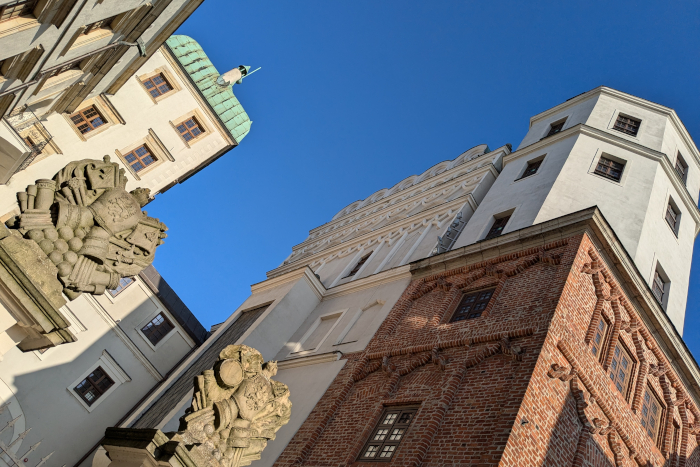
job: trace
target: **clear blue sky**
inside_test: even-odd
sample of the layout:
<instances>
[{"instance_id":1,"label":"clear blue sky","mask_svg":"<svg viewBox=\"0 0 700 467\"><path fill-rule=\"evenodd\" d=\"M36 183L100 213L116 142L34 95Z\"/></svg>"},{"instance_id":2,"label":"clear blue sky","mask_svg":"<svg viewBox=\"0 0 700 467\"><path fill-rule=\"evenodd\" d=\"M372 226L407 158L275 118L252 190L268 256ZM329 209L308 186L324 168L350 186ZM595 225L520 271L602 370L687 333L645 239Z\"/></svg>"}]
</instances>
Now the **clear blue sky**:
<instances>
[{"instance_id":1,"label":"clear blue sky","mask_svg":"<svg viewBox=\"0 0 700 467\"><path fill-rule=\"evenodd\" d=\"M278 266L308 233L350 203L484 142L494 149L506 143L518 144L527 131L529 117L596 86L606 85L674 108L700 145L700 40L700 2L635 2L301 1L268 1L206 0L177 32L197 39L221 73L240 64L264 67L234 90L254 123L241 145L182 185L178 185L149 205L149 212L170 225L169 237L157 255L155 265L205 326L223 321L250 293L250 284L265 280L265 272ZM700 358L699 249L695 252L685 336L690 349Z\"/></svg>"}]
</instances>

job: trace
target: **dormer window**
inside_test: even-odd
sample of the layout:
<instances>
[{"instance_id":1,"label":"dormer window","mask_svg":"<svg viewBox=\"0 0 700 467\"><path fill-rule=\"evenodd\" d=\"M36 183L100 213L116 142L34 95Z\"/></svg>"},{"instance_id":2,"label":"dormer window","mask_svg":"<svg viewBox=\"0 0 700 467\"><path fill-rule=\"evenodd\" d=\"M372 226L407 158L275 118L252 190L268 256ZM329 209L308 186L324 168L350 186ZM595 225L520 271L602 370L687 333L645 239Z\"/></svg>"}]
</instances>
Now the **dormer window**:
<instances>
[{"instance_id":1,"label":"dormer window","mask_svg":"<svg viewBox=\"0 0 700 467\"><path fill-rule=\"evenodd\" d=\"M618 131L625 133L632 136L636 136L638 132L641 122L641 120L626 116L622 114L619 114L613 128Z\"/></svg>"},{"instance_id":2,"label":"dormer window","mask_svg":"<svg viewBox=\"0 0 700 467\"><path fill-rule=\"evenodd\" d=\"M566 119L553 123L550 125L550 129L547 135L547 136L551 136L558 133L562 131L566 122Z\"/></svg>"},{"instance_id":3,"label":"dormer window","mask_svg":"<svg viewBox=\"0 0 700 467\"><path fill-rule=\"evenodd\" d=\"M684 184L686 184L687 178L688 166L683 158L680 153L678 153L676 162L675 167L676 172L677 172Z\"/></svg>"}]
</instances>

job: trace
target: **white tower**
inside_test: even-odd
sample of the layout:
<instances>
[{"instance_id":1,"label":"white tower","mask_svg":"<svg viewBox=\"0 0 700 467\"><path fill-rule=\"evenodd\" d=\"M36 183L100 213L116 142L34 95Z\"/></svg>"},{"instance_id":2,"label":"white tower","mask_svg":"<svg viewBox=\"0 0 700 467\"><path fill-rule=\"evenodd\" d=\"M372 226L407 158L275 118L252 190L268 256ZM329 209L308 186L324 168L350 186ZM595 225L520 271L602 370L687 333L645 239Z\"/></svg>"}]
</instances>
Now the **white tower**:
<instances>
[{"instance_id":1,"label":"white tower","mask_svg":"<svg viewBox=\"0 0 700 467\"><path fill-rule=\"evenodd\" d=\"M529 131L516 151L504 157L502 172L464 229L454 248L510 232L597 205L624 246L678 331L682 334L688 289L693 245L700 223L700 211L697 206L700 186L700 156L698 149L676 113L672 109L605 87L598 87L531 118Z\"/></svg>"}]
</instances>

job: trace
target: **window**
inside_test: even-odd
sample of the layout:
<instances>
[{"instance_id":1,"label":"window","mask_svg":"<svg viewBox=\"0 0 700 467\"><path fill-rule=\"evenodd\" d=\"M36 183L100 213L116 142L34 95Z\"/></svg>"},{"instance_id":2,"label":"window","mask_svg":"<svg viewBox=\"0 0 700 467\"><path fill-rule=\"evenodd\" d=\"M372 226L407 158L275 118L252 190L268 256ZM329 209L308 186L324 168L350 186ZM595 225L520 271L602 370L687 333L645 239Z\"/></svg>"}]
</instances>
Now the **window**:
<instances>
[{"instance_id":1,"label":"window","mask_svg":"<svg viewBox=\"0 0 700 467\"><path fill-rule=\"evenodd\" d=\"M141 329L142 332L154 346L158 344L174 327L172 323L166 318L162 312L161 312Z\"/></svg>"},{"instance_id":2,"label":"window","mask_svg":"<svg viewBox=\"0 0 700 467\"><path fill-rule=\"evenodd\" d=\"M593 339L593 343L591 349L594 356L600 358L605 344L605 340L608 327L608 325L604 317L601 316L596 332Z\"/></svg>"},{"instance_id":3,"label":"window","mask_svg":"<svg viewBox=\"0 0 700 467\"><path fill-rule=\"evenodd\" d=\"M641 120L636 119L619 114L613 128L618 131L625 133L632 136L636 136L638 132Z\"/></svg>"},{"instance_id":4,"label":"window","mask_svg":"<svg viewBox=\"0 0 700 467\"><path fill-rule=\"evenodd\" d=\"M124 277L120 279L119 284L117 288L112 290L109 290L110 295L112 295L112 297L116 297L119 293L132 283L134 282L134 279L130 277Z\"/></svg>"},{"instance_id":5,"label":"window","mask_svg":"<svg viewBox=\"0 0 700 467\"><path fill-rule=\"evenodd\" d=\"M37 2L37 0L21 0L4 6L0 6L0 22L8 21L14 18L32 16L34 6Z\"/></svg>"},{"instance_id":6,"label":"window","mask_svg":"<svg viewBox=\"0 0 700 467\"><path fill-rule=\"evenodd\" d=\"M501 235L504 229L510 218L510 215L496 219L494 223L491 227L485 238L485 240L497 237Z\"/></svg>"},{"instance_id":7,"label":"window","mask_svg":"<svg viewBox=\"0 0 700 467\"><path fill-rule=\"evenodd\" d=\"M147 79L142 82L145 87L154 98L158 97L174 89L166 79L162 73L161 73Z\"/></svg>"},{"instance_id":8,"label":"window","mask_svg":"<svg viewBox=\"0 0 700 467\"><path fill-rule=\"evenodd\" d=\"M654 295L661 305L663 302L665 291L665 282L662 278L658 270L654 274L652 285L652 291Z\"/></svg>"},{"instance_id":9,"label":"window","mask_svg":"<svg viewBox=\"0 0 700 467\"><path fill-rule=\"evenodd\" d=\"M186 141L190 141L196 138L201 135L203 131L195 118L191 117L180 124L176 127L182 137Z\"/></svg>"},{"instance_id":10,"label":"window","mask_svg":"<svg viewBox=\"0 0 700 467\"><path fill-rule=\"evenodd\" d=\"M668 203L666 212L665 219L668 224L677 236L679 222L680 218L680 215L675 206L674 207L672 203L669 199L669 205Z\"/></svg>"},{"instance_id":11,"label":"window","mask_svg":"<svg viewBox=\"0 0 700 467\"><path fill-rule=\"evenodd\" d=\"M594 173L603 177L619 182L621 178L624 167L624 163L614 161L605 157L600 157Z\"/></svg>"},{"instance_id":12,"label":"window","mask_svg":"<svg viewBox=\"0 0 700 467\"><path fill-rule=\"evenodd\" d=\"M622 395L626 398L632 371L633 361L626 350L619 342L615 349L610 367L610 378Z\"/></svg>"},{"instance_id":13,"label":"window","mask_svg":"<svg viewBox=\"0 0 700 467\"><path fill-rule=\"evenodd\" d=\"M85 134L90 132L105 124L107 122L98 111L94 105L82 110L70 116L71 120L80 132L80 133Z\"/></svg>"},{"instance_id":14,"label":"window","mask_svg":"<svg viewBox=\"0 0 700 467\"><path fill-rule=\"evenodd\" d=\"M551 136L558 133L562 131L565 124L566 120L561 120L561 121L551 124L550 129L547 135L547 136Z\"/></svg>"},{"instance_id":15,"label":"window","mask_svg":"<svg viewBox=\"0 0 700 467\"><path fill-rule=\"evenodd\" d=\"M114 16L101 20L97 21L86 26L82 34L85 35L89 34L89 33L99 29L109 29L110 23L114 20L116 16Z\"/></svg>"},{"instance_id":16,"label":"window","mask_svg":"<svg viewBox=\"0 0 700 467\"><path fill-rule=\"evenodd\" d=\"M97 367L83 380L75 386L74 391L90 406L106 392L114 383L114 382L101 367Z\"/></svg>"},{"instance_id":17,"label":"window","mask_svg":"<svg viewBox=\"0 0 700 467\"><path fill-rule=\"evenodd\" d=\"M348 274L346 277L350 277L355 275L362 267L372 254L372 252L369 252L369 253L363 256L354 267Z\"/></svg>"},{"instance_id":18,"label":"window","mask_svg":"<svg viewBox=\"0 0 700 467\"><path fill-rule=\"evenodd\" d=\"M143 145L124 155L124 158L136 173L158 160L154 155L153 156L147 146Z\"/></svg>"},{"instance_id":19,"label":"window","mask_svg":"<svg viewBox=\"0 0 700 467\"><path fill-rule=\"evenodd\" d=\"M395 453L401 441L406 435L406 433L417 411L417 407L391 407L385 409L381 416L378 424L372 432L368 441L362 450L358 461L390 461Z\"/></svg>"},{"instance_id":20,"label":"window","mask_svg":"<svg viewBox=\"0 0 700 467\"><path fill-rule=\"evenodd\" d=\"M535 174L538 170L541 165L542 161L542 159L540 159L540 160L528 162L525 171L521 177L521 179L524 178L528 177Z\"/></svg>"},{"instance_id":21,"label":"window","mask_svg":"<svg viewBox=\"0 0 700 467\"><path fill-rule=\"evenodd\" d=\"M675 167L676 172L677 172L684 184L686 184L687 178L688 165L683 158L680 153L678 153L676 162Z\"/></svg>"},{"instance_id":22,"label":"window","mask_svg":"<svg viewBox=\"0 0 700 467\"><path fill-rule=\"evenodd\" d=\"M483 312L486 308L496 288L492 289L474 292L467 294L463 296L452 317L449 322L455 322L465 320L474 319L480 317Z\"/></svg>"},{"instance_id":23,"label":"window","mask_svg":"<svg viewBox=\"0 0 700 467\"><path fill-rule=\"evenodd\" d=\"M644 394L641 416L641 424L650 438L655 441L657 440L658 433L661 422L662 410L661 405L658 400L658 399L648 387Z\"/></svg>"}]
</instances>

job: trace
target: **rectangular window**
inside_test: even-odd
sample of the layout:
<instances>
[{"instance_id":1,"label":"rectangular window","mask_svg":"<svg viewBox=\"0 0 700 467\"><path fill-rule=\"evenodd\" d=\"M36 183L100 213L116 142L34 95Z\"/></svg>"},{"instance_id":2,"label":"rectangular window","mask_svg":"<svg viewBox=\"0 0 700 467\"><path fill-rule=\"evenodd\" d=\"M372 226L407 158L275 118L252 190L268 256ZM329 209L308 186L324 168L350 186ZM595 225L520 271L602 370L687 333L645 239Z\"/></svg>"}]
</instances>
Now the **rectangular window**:
<instances>
[{"instance_id":1,"label":"rectangular window","mask_svg":"<svg viewBox=\"0 0 700 467\"><path fill-rule=\"evenodd\" d=\"M124 158L126 161L132 168L136 173L158 160L150 151L147 146L143 145L124 155Z\"/></svg>"},{"instance_id":2,"label":"rectangular window","mask_svg":"<svg viewBox=\"0 0 700 467\"><path fill-rule=\"evenodd\" d=\"M510 219L510 215L496 219L494 223L491 227L485 238L485 240L497 237L501 235L509 219Z\"/></svg>"},{"instance_id":3,"label":"rectangular window","mask_svg":"<svg viewBox=\"0 0 700 467\"><path fill-rule=\"evenodd\" d=\"M658 399L652 391L648 387L644 394L641 416L641 424L648 435L652 440L656 442L661 422L662 412L662 407Z\"/></svg>"},{"instance_id":4,"label":"rectangular window","mask_svg":"<svg viewBox=\"0 0 700 467\"><path fill-rule=\"evenodd\" d=\"M594 356L599 358L602 354L605 343L608 325L604 317L601 316L596 332L594 336L592 345L591 350Z\"/></svg>"},{"instance_id":5,"label":"rectangular window","mask_svg":"<svg viewBox=\"0 0 700 467\"><path fill-rule=\"evenodd\" d=\"M596 174L615 181L620 181L624 167L624 163L617 162L610 159L604 157L600 157L594 172Z\"/></svg>"},{"instance_id":6,"label":"rectangular window","mask_svg":"<svg viewBox=\"0 0 700 467\"><path fill-rule=\"evenodd\" d=\"M381 415L379 422L375 427L360 454L358 461L382 461L387 462L391 460L395 454L401 441L405 437L409 427L419 407L387 407Z\"/></svg>"},{"instance_id":7,"label":"rectangular window","mask_svg":"<svg viewBox=\"0 0 700 467\"><path fill-rule=\"evenodd\" d=\"M142 332L154 346L158 344L174 327L172 323L166 318L162 312L161 312L141 329Z\"/></svg>"},{"instance_id":8,"label":"rectangular window","mask_svg":"<svg viewBox=\"0 0 700 467\"><path fill-rule=\"evenodd\" d=\"M86 26L82 34L85 35L89 34L89 33L98 29L110 29L110 25L112 21L117 17L115 16L101 20L97 21Z\"/></svg>"},{"instance_id":9,"label":"rectangular window","mask_svg":"<svg viewBox=\"0 0 700 467\"><path fill-rule=\"evenodd\" d=\"M463 296L452 317L449 322L455 322L465 320L474 319L480 317L491 299L496 288L492 289L474 292L467 294Z\"/></svg>"},{"instance_id":10,"label":"rectangular window","mask_svg":"<svg viewBox=\"0 0 700 467\"><path fill-rule=\"evenodd\" d=\"M684 184L686 184L687 178L688 165L683 158L680 153L678 153L676 162L675 167L676 172L677 172Z\"/></svg>"},{"instance_id":11,"label":"rectangular window","mask_svg":"<svg viewBox=\"0 0 700 467\"><path fill-rule=\"evenodd\" d=\"M655 271L652 286L652 291L654 295L659 302L659 303L663 303L663 300L665 292L665 283L658 271Z\"/></svg>"},{"instance_id":12,"label":"rectangular window","mask_svg":"<svg viewBox=\"0 0 700 467\"><path fill-rule=\"evenodd\" d=\"M354 267L348 274L346 277L350 277L356 275L362 267L372 254L372 252L369 252L369 253L363 256Z\"/></svg>"},{"instance_id":13,"label":"rectangular window","mask_svg":"<svg viewBox=\"0 0 700 467\"><path fill-rule=\"evenodd\" d=\"M119 284L117 288L112 290L109 290L110 295L112 295L112 297L116 297L118 294L132 283L134 282L134 279L130 277L124 277L120 279Z\"/></svg>"},{"instance_id":14,"label":"rectangular window","mask_svg":"<svg viewBox=\"0 0 700 467\"><path fill-rule=\"evenodd\" d=\"M619 342L615 349L610 367L610 371L609 375L611 379L625 399L627 396L627 392L631 378L633 363L633 361L624 347Z\"/></svg>"},{"instance_id":15,"label":"rectangular window","mask_svg":"<svg viewBox=\"0 0 700 467\"><path fill-rule=\"evenodd\" d=\"M192 117L187 120L183 122L176 127L182 137L186 141L190 141L200 136L203 132L199 124L195 118Z\"/></svg>"},{"instance_id":16,"label":"rectangular window","mask_svg":"<svg viewBox=\"0 0 700 467\"><path fill-rule=\"evenodd\" d=\"M173 88L162 73L156 75L149 78L142 82L145 87L154 98L160 97L162 95L168 92L173 90Z\"/></svg>"},{"instance_id":17,"label":"rectangular window","mask_svg":"<svg viewBox=\"0 0 700 467\"><path fill-rule=\"evenodd\" d=\"M623 114L618 114L617 120L614 125L614 129L621 132L634 136L636 136L638 132L641 120L636 119L622 115Z\"/></svg>"},{"instance_id":18,"label":"rectangular window","mask_svg":"<svg viewBox=\"0 0 700 467\"><path fill-rule=\"evenodd\" d=\"M521 178L525 178L535 174L538 170L541 165L542 161L542 159L532 162L528 162L527 166Z\"/></svg>"},{"instance_id":19,"label":"rectangular window","mask_svg":"<svg viewBox=\"0 0 700 467\"><path fill-rule=\"evenodd\" d=\"M82 134L85 134L90 132L105 124L106 121L96 108L95 106L90 106L70 116L73 123Z\"/></svg>"},{"instance_id":20,"label":"rectangular window","mask_svg":"<svg viewBox=\"0 0 700 467\"><path fill-rule=\"evenodd\" d=\"M665 217L666 221L675 233L677 234L677 230L679 218L679 214L669 201L667 208Z\"/></svg>"},{"instance_id":21,"label":"rectangular window","mask_svg":"<svg viewBox=\"0 0 700 467\"><path fill-rule=\"evenodd\" d=\"M565 124L566 120L561 120L563 121L553 123L550 127L550 129L547 135L547 136L551 136L558 133L562 131Z\"/></svg>"},{"instance_id":22,"label":"rectangular window","mask_svg":"<svg viewBox=\"0 0 700 467\"><path fill-rule=\"evenodd\" d=\"M32 12L38 0L23 0L1 6L0 7L0 22L8 21L9 20L20 17L33 17Z\"/></svg>"},{"instance_id":23,"label":"rectangular window","mask_svg":"<svg viewBox=\"0 0 700 467\"><path fill-rule=\"evenodd\" d=\"M97 367L90 375L78 384L74 389L77 394L90 406L106 392L114 383L114 382L101 367Z\"/></svg>"}]
</instances>

